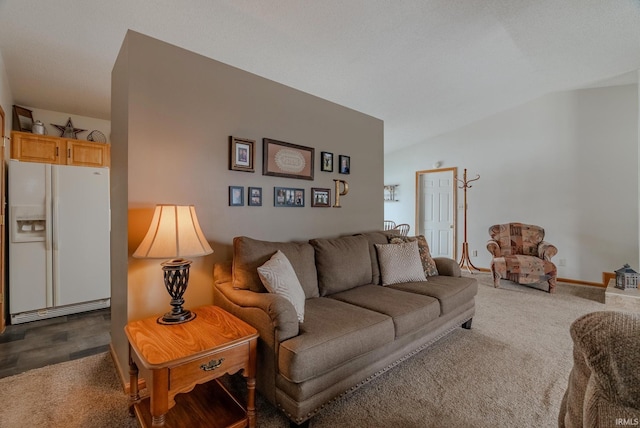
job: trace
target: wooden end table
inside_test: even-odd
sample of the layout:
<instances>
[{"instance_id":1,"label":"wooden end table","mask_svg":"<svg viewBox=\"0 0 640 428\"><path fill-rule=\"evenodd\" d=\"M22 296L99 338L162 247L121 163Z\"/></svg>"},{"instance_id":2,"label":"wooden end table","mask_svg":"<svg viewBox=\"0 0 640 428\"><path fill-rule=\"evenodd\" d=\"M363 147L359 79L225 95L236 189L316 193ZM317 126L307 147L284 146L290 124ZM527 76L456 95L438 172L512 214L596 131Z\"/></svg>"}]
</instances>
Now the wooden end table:
<instances>
[{"instance_id":1,"label":"wooden end table","mask_svg":"<svg viewBox=\"0 0 640 428\"><path fill-rule=\"evenodd\" d=\"M197 317L192 321L175 325L162 325L157 322L157 316L128 323L125 330L129 343L131 413L136 415L142 427L176 427L197 426L220 427L256 427L255 398L256 352L258 333L254 328L218 307L204 306L193 310ZM248 394L245 408L217 379L225 374L233 374L241 371L246 379ZM146 382L148 397L141 398L138 389L138 375L139 371Z\"/></svg>"}]
</instances>

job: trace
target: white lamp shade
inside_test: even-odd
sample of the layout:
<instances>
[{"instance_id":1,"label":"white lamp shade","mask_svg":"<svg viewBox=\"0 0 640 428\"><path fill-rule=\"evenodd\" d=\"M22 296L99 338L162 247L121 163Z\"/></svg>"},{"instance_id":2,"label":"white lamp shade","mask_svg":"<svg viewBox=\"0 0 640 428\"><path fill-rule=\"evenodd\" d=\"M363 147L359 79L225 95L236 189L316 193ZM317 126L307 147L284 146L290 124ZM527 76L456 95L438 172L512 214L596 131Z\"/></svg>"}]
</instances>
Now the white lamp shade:
<instances>
[{"instance_id":1,"label":"white lamp shade","mask_svg":"<svg viewBox=\"0 0 640 428\"><path fill-rule=\"evenodd\" d=\"M150 225L146 235L132 257L141 258L175 258L204 256L213 252L206 239L199 225L194 206L157 205Z\"/></svg>"}]
</instances>

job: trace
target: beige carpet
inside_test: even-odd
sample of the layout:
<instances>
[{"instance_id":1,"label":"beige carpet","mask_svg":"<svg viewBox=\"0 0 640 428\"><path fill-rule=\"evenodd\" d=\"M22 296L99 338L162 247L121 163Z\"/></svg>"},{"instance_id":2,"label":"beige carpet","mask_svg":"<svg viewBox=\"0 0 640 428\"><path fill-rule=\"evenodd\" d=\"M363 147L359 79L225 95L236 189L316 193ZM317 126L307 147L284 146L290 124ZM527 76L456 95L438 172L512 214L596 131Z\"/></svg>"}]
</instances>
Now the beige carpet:
<instances>
[{"instance_id":1,"label":"beige carpet","mask_svg":"<svg viewBox=\"0 0 640 428\"><path fill-rule=\"evenodd\" d=\"M471 330L458 329L432 346L357 391L328 405L312 419L312 427L369 427L373 428L450 427L555 427L560 403L572 364L572 345L569 334L569 324L582 314L604 309L604 288L559 284L555 295L550 295L545 292L503 281L503 289L494 289L488 274L475 274L480 281L476 313ZM107 353L28 372L0 380L0 427L44 426L53 427L127 427L136 425L127 415L127 399L116 377L112 361ZM289 422L279 412L259 397L258 404L258 422L261 427L287 427Z\"/></svg>"},{"instance_id":2,"label":"beige carpet","mask_svg":"<svg viewBox=\"0 0 640 428\"><path fill-rule=\"evenodd\" d=\"M33 370L0 380L0 428L37 427L56 428L60 427L77 428L109 427L118 428L137 427L135 420L128 417L128 397L124 394L122 385L117 377L114 365L109 352Z\"/></svg>"}]
</instances>

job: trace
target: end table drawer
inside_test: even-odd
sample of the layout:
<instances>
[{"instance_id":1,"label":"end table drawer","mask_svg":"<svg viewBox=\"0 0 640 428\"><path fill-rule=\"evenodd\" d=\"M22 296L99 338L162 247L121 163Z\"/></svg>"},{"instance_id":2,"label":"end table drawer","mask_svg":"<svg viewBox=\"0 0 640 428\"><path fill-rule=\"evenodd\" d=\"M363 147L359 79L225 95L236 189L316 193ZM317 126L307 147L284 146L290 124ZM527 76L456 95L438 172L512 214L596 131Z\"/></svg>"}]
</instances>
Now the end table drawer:
<instances>
[{"instance_id":1,"label":"end table drawer","mask_svg":"<svg viewBox=\"0 0 640 428\"><path fill-rule=\"evenodd\" d=\"M249 350L248 344L244 343L226 350L210 354L195 360L170 369L169 374L169 381L170 389L174 391L186 387L190 387L195 384L206 382L221 376L226 373L234 374L240 369L245 368L248 360Z\"/></svg>"}]
</instances>

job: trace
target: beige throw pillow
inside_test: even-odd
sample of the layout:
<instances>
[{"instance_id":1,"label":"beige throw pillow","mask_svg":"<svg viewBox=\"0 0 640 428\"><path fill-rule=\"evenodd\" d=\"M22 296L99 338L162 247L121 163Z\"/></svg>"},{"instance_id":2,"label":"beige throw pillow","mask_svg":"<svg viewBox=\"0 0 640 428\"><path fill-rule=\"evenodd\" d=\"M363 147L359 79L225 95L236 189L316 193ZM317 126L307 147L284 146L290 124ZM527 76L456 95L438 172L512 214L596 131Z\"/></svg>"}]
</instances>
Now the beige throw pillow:
<instances>
[{"instance_id":1,"label":"beige throw pillow","mask_svg":"<svg viewBox=\"0 0 640 428\"><path fill-rule=\"evenodd\" d=\"M390 285L404 282L423 281L427 281L420 259L418 244L415 240L410 242L395 244L375 244L378 255L382 280L382 285Z\"/></svg>"},{"instance_id":2,"label":"beige throw pillow","mask_svg":"<svg viewBox=\"0 0 640 428\"><path fill-rule=\"evenodd\" d=\"M257 268L259 277L267 290L271 293L281 295L291 302L296 312L299 322L304 322L305 296L303 289L290 262L284 254L279 249L270 259L261 266Z\"/></svg>"},{"instance_id":3,"label":"beige throw pillow","mask_svg":"<svg viewBox=\"0 0 640 428\"><path fill-rule=\"evenodd\" d=\"M426 277L435 276L439 275L436 264L432 257L430 253L429 247L425 237L422 235L420 235L415 237L393 236L389 238L389 242L394 244L412 241L417 241L421 260Z\"/></svg>"}]
</instances>

